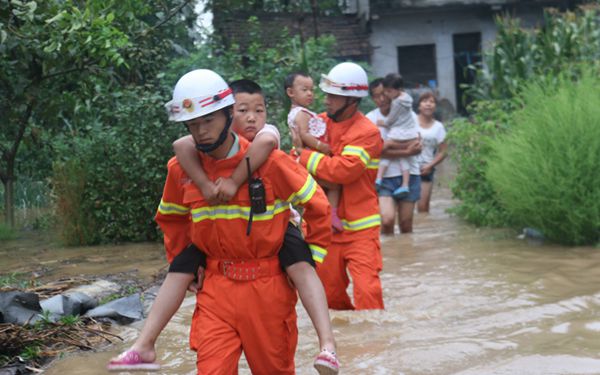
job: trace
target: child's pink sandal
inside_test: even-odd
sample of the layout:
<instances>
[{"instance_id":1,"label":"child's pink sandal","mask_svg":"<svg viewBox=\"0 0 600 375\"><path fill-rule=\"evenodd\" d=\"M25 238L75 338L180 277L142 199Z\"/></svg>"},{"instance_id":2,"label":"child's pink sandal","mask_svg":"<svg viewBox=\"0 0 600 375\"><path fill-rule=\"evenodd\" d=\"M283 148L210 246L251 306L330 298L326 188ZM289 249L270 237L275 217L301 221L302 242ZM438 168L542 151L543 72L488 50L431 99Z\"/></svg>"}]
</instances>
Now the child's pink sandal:
<instances>
[{"instance_id":1,"label":"child's pink sandal","mask_svg":"<svg viewBox=\"0 0 600 375\"><path fill-rule=\"evenodd\" d=\"M110 360L109 364L107 366L108 371L114 372L127 371L157 371L160 369L160 365L154 362L144 362L140 355L137 351L133 350L127 350L114 359Z\"/></svg>"},{"instance_id":2,"label":"child's pink sandal","mask_svg":"<svg viewBox=\"0 0 600 375\"><path fill-rule=\"evenodd\" d=\"M326 349L323 349L316 358L314 362L314 366L320 375L338 375L339 371L340 364L334 352L331 352Z\"/></svg>"}]
</instances>

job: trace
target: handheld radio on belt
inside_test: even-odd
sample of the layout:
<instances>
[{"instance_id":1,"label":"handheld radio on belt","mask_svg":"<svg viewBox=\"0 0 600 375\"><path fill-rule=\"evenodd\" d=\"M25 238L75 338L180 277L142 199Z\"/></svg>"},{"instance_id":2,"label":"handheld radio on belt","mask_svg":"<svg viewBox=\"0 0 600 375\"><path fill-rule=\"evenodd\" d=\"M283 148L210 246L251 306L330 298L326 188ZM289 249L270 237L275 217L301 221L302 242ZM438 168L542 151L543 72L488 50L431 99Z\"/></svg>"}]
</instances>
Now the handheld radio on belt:
<instances>
[{"instance_id":1,"label":"handheld radio on belt","mask_svg":"<svg viewBox=\"0 0 600 375\"><path fill-rule=\"evenodd\" d=\"M250 202L251 204L248 222L247 231L246 233L248 237L250 234L253 217L253 213L262 213L266 212L266 206L265 191L262 179L258 178L252 178L249 158L246 156L246 161L248 173L248 185Z\"/></svg>"}]
</instances>

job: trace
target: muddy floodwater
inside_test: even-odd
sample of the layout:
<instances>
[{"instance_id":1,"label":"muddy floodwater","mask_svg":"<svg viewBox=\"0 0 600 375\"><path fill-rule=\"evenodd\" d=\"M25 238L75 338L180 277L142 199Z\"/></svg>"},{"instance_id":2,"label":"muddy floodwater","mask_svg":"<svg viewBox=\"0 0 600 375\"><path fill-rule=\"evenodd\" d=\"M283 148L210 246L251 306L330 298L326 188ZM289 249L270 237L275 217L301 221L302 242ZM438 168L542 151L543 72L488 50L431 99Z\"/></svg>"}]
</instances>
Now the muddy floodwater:
<instances>
[{"instance_id":1,"label":"muddy floodwater","mask_svg":"<svg viewBox=\"0 0 600 375\"><path fill-rule=\"evenodd\" d=\"M532 243L518 239L511 231L479 230L444 212L452 203L448 190L436 185L430 215L416 215L414 234L382 239L384 269L381 274L386 307L385 311L331 312L343 374L454 374L459 375L502 374L600 374L600 249L590 247L570 248ZM2 271L41 267L52 275L106 274L117 272L131 272L132 277L148 278L164 265L161 245L150 244L74 249L44 249L44 244L33 241L28 245L1 244ZM187 349L189 324L195 299L190 296L158 340L158 360L163 366L160 374L195 374L195 355ZM94 353L80 353L55 361L44 374L104 374L108 359L129 346L142 325L138 322L132 325L113 328L126 341ZM316 337L306 314L299 303L299 340L296 358L297 374L313 374L312 361L317 351ZM240 374L250 374L242 360Z\"/></svg>"}]
</instances>

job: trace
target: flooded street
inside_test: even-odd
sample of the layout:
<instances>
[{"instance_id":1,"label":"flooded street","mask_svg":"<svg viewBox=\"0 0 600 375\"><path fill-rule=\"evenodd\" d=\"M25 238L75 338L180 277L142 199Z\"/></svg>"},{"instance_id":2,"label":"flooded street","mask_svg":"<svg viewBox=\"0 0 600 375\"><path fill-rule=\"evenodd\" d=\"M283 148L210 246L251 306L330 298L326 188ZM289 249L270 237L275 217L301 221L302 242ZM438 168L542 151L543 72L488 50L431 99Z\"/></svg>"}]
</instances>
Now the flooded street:
<instances>
[{"instance_id":1,"label":"flooded street","mask_svg":"<svg viewBox=\"0 0 600 375\"><path fill-rule=\"evenodd\" d=\"M434 192L431 214L415 216L415 233L383 239L384 269L381 276L384 289L385 311L331 312L343 374L454 374L458 375L493 374L600 374L600 250L592 248L572 248L534 244L516 238L512 232L477 229L444 212L452 204L449 191L438 187ZM54 272L65 274L124 272L137 269L131 277L147 277L164 265L160 246L156 244L137 244L120 247L87 248ZM190 295L158 341L158 360L163 366L162 374L195 374L195 355L187 349L189 324L195 299ZM140 322L130 326L116 327L115 331L128 341L100 352L71 355L54 363L44 374L104 374L108 359L129 346L141 326ZM296 358L297 374L313 374L312 361L317 352L316 335L300 303L298 307L300 335ZM74 250L52 250L26 260L26 262L63 262ZM8 269L18 270L24 260L22 254L8 254L2 250L2 274ZM242 363L240 373L249 374L246 365Z\"/></svg>"}]
</instances>

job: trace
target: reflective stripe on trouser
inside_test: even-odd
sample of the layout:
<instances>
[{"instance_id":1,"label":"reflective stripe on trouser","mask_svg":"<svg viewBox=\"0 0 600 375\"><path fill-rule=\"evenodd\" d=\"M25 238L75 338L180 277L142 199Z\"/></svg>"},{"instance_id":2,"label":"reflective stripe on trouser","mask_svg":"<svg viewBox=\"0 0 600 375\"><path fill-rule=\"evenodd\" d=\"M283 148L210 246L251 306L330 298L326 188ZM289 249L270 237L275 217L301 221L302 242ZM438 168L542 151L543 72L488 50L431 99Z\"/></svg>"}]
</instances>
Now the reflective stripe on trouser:
<instances>
[{"instance_id":1,"label":"reflective stripe on trouser","mask_svg":"<svg viewBox=\"0 0 600 375\"><path fill-rule=\"evenodd\" d=\"M324 286L329 307L338 310L363 309L384 309L381 283L378 275L382 268L382 262L379 239L361 239L352 242L344 243L332 243L328 249L328 254L323 263L316 268ZM354 306L346 291L349 281L346 266L353 280L354 300Z\"/></svg>"},{"instance_id":2,"label":"reflective stripe on trouser","mask_svg":"<svg viewBox=\"0 0 600 375\"><path fill-rule=\"evenodd\" d=\"M232 375L238 373L238 364L243 347L248 363L253 374L261 375L282 374L295 374L294 357L298 336L295 307L297 299L295 291L289 286L285 274L242 282L231 280L217 273L207 272L202 291L197 296L197 302L192 321L190 336L190 347L197 352L197 374L208 375Z\"/></svg>"}]
</instances>

